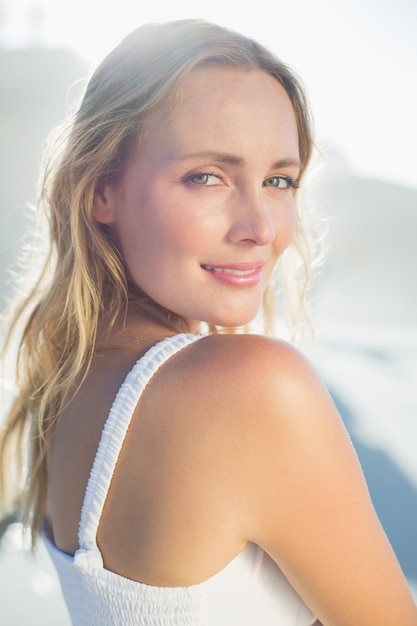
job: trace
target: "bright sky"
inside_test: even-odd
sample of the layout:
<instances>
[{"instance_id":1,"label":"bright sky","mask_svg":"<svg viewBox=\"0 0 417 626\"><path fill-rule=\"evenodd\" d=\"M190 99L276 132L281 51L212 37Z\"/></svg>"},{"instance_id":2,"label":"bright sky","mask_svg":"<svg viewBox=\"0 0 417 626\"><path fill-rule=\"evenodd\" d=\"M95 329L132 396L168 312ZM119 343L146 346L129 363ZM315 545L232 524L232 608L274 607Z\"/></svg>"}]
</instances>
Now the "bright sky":
<instances>
[{"instance_id":1,"label":"bright sky","mask_svg":"<svg viewBox=\"0 0 417 626\"><path fill-rule=\"evenodd\" d=\"M359 176L379 178L417 188L417 168L415 147L417 143L417 2L413 0L286 0L256 0L243 7L243 0L211 0L201 3L189 0L47 0L0 0L2 16L1 41L6 45L20 46L28 40L27 14L30 7L37 6L44 11L43 25L39 29L39 37L45 45L72 48L94 65L126 34L136 26L147 21L199 17L214 21L253 36L271 48L300 74L310 94L319 141L335 148L343 154L352 170Z\"/></svg>"}]
</instances>

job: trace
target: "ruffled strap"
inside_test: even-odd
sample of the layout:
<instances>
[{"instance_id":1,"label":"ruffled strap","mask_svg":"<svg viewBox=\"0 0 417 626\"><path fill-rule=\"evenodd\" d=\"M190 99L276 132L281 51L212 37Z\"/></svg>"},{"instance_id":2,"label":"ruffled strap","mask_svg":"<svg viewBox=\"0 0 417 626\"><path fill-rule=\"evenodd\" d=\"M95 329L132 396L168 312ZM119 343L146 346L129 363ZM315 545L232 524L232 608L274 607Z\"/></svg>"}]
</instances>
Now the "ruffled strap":
<instances>
[{"instance_id":1,"label":"ruffled strap","mask_svg":"<svg viewBox=\"0 0 417 626\"><path fill-rule=\"evenodd\" d=\"M103 566L102 557L97 545L97 532L102 513L120 452L136 406L145 388L152 377L165 362L176 353L199 338L197 334L180 334L164 339L152 347L135 364L126 377L119 390L113 403L104 427L86 489L82 510L78 536L80 548L74 555L74 562L83 569L95 569Z\"/></svg>"}]
</instances>

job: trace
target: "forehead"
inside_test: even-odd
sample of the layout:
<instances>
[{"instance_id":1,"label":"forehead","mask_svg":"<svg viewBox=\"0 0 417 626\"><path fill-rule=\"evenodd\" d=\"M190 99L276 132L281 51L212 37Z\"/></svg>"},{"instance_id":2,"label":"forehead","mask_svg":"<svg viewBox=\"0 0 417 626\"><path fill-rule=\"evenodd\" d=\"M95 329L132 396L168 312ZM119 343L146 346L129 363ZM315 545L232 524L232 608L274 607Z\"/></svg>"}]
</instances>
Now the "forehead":
<instances>
[{"instance_id":1,"label":"forehead","mask_svg":"<svg viewBox=\"0 0 417 626\"><path fill-rule=\"evenodd\" d=\"M174 112L176 118L189 116L198 117L199 115L216 116L224 115L231 109L234 116L245 109L257 117L265 116L265 111L273 120L283 116L286 118L294 115L292 104L282 85L273 77L262 70L244 70L225 68L206 68L195 70L185 79L180 90L177 106Z\"/></svg>"},{"instance_id":2,"label":"forehead","mask_svg":"<svg viewBox=\"0 0 417 626\"><path fill-rule=\"evenodd\" d=\"M278 80L262 70L244 70L224 68L205 68L193 71L182 83L174 106L167 111L167 107L155 117L145 140L145 145L154 139L164 151L171 149L178 152L184 144L184 149L191 143L201 142L207 150L240 148L253 149L262 145L279 143L283 149L295 153L287 156L298 156L298 135L296 118L292 104L286 92Z\"/></svg>"}]
</instances>

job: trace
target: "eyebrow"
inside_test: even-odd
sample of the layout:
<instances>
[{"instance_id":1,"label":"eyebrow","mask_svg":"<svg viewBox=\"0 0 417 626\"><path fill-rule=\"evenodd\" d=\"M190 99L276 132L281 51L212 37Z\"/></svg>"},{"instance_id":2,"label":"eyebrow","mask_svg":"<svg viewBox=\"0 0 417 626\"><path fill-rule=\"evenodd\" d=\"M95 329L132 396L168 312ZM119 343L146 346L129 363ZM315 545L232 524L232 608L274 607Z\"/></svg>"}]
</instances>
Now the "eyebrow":
<instances>
[{"instance_id":1,"label":"eyebrow","mask_svg":"<svg viewBox=\"0 0 417 626\"><path fill-rule=\"evenodd\" d=\"M213 151L203 151L194 153L176 155L176 159L181 161L188 160L195 158L207 158L218 162L231 164L232 165L242 165L246 161L242 158L232 154ZM288 167L294 167L301 168L301 163L299 159L295 158L285 158L277 160L272 166L273 169L278 169Z\"/></svg>"}]
</instances>

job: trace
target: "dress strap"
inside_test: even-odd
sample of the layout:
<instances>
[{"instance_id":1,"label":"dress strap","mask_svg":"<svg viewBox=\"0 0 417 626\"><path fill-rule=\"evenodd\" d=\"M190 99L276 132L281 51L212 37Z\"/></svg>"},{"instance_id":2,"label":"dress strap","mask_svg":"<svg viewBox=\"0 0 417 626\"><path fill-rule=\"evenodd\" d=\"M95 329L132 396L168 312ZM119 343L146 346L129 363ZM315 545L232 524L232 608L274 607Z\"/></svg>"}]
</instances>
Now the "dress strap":
<instances>
[{"instance_id":1,"label":"dress strap","mask_svg":"<svg viewBox=\"0 0 417 626\"><path fill-rule=\"evenodd\" d=\"M96 542L97 532L100 520L120 452L133 415L138 402L145 388L152 377L167 360L183 348L201 337L197 334L179 334L164 339L153 346L137 361L124 380L116 396L103 429L96 455L87 485L82 509L78 535L80 548L74 556L75 561L81 563L86 557L91 565L102 566L102 558Z\"/></svg>"}]
</instances>

